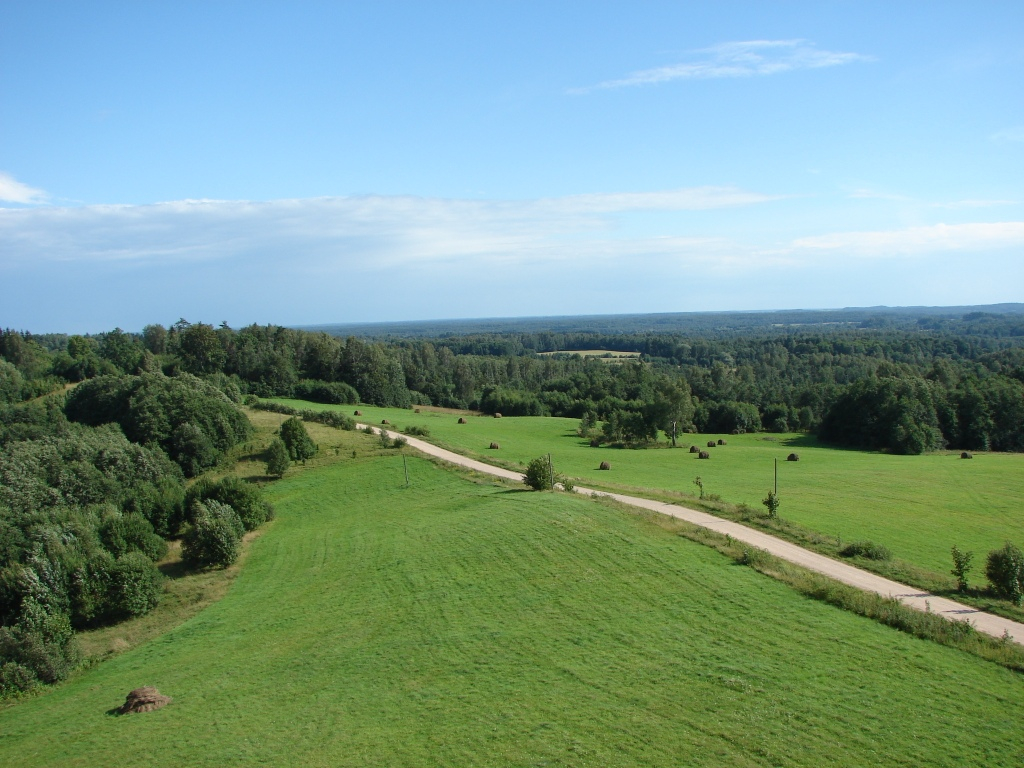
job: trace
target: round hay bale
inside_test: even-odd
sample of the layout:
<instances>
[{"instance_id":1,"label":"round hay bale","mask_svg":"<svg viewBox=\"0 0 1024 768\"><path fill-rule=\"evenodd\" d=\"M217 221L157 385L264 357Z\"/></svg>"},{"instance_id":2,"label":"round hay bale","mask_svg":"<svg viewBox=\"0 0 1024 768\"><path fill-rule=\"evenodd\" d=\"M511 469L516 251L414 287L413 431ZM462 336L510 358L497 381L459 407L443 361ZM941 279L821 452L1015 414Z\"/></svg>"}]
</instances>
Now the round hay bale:
<instances>
[{"instance_id":1,"label":"round hay bale","mask_svg":"<svg viewBox=\"0 0 1024 768\"><path fill-rule=\"evenodd\" d=\"M457 423L460 424L465 424L468 422L467 421L464 417L460 417Z\"/></svg>"},{"instance_id":2,"label":"round hay bale","mask_svg":"<svg viewBox=\"0 0 1024 768\"><path fill-rule=\"evenodd\" d=\"M606 461L602 461L599 466L600 471L601 470L610 470L610 463Z\"/></svg>"},{"instance_id":3,"label":"round hay bale","mask_svg":"<svg viewBox=\"0 0 1024 768\"><path fill-rule=\"evenodd\" d=\"M691 453L699 453L699 448L695 445L691 445L689 449L690 454Z\"/></svg>"},{"instance_id":4,"label":"round hay bale","mask_svg":"<svg viewBox=\"0 0 1024 768\"><path fill-rule=\"evenodd\" d=\"M384 418L381 422L382 425L390 425L390 424L389 420L385 419Z\"/></svg>"},{"instance_id":5,"label":"round hay bale","mask_svg":"<svg viewBox=\"0 0 1024 768\"><path fill-rule=\"evenodd\" d=\"M589 442L590 447L599 447L600 445L600 441L595 438L590 440L590 444Z\"/></svg>"},{"instance_id":6,"label":"round hay bale","mask_svg":"<svg viewBox=\"0 0 1024 768\"><path fill-rule=\"evenodd\" d=\"M499 443L495 442L491 442L489 447L491 448L489 449L496 449L494 450L500 449L500 447Z\"/></svg>"},{"instance_id":7,"label":"round hay bale","mask_svg":"<svg viewBox=\"0 0 1024 768\"><path fill-rule=\"evenodd\" d=\"M716 442L712 440L707 442L707 446L708 448L712 448L716 446Z\"/></svg>"},{"instance_id":8,"label":"round hay bale","mask_svg":"<svg viewBox=\"0 0 1024 768\"><path fill-rule=\"evenodd\" d=\"M362 416L362 412L359 410L355 410L354 413L355 416Z\"/></svg>"},{"instance_id":9,"label":"round hay bale","mask_svg":"<svg viewBox=\"0 0 1024 768\"><path fill-rule=\"evenodd\" d=\"M498 412L495 412L493 415L494 418L502 418L502 414Z\"/></svg>"},{"instance_id":10,"label":"round hay bale","mask_svg":"<svg viewBox=\"0 0 1024 768\"><path fill-rule=\"evenodd\" d=\"M972 459L973 455L971 453L964 451L966 452L962 452L960 458L963 459Z\"/></svg>"},{"instance_id":11,"label":"round hay bale","mask_svg":"<svg viewBox=\"0 0 1024 768\"><path fill-rule=\"evenodd\" d=\"M723 446L727 444L725 439L718 439L717 442L718 445Z\"/></svg>"},{"instance_id":12,"label":"round hay bale","mask_svg":"<svg viewBox=\"0 0 1024 768\"><path fill-rule=\"evenodd\" d=\"M786 461L799 461L799 455L796 453L790 453L787 457Z\"/></svg>"},{"instance_id":13,"label":"round hay bale","mask_svg":"<svg viewBox=\"0 0 1024 768\"><path fill-rule=\"evenodd\" d=\"M700 451L698 454L698 459L709 459L710 457L710 453L706 451Z\"/></svg>"},{"instance_id":14,"label":"round hay bale","mask_svg":"<svg viewBox=\"0 0 1024 768\"><path fill-rule=\"evenodd\" d=\"M152 711L160 708L171 702L171 697L162 695L155 687L146 686L132 690L126 697L125 703L118 710L119 714L140 713Z\"/></svg>"},{"instance_id":15,"label":"round hay bale","mask_svg":"<svg viewBox=\"0 0 1024 768\"><path fill-rule=\"evenodd\" d=\"M417 409L414 409L414 413L418 414L420 413L420 409L419 408L415 408Z\"/></svg>"}]
</instances>

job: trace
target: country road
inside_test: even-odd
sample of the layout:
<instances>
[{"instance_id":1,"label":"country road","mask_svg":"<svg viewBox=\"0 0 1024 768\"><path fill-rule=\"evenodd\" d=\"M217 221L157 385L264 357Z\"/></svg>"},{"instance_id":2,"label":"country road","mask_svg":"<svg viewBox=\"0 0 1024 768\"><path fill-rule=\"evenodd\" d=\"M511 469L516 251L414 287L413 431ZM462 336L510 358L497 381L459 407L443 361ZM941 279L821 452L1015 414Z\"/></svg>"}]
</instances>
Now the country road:
<instances>
[{"instance_id":1,"label":"country road","mask_svg":"<svg viewBox=\"0 0 1024 768\"><path fill-rule=\"evenodd\" d=\"M966 605L896 582L817 553L741 524L719 518L707 513L659 501L576 486L575 493L606 496L624 504L668 515L714 531L768 552L773 555L859 589L894 598L906 605L923 612L929 611L952 620L968 621L979 631L998 638L1008 636L1017 643L1024 644L1024 624L987 613ZM493 466L438 447L424 440L378 428L393 438L398 437L405 439L410 447L445 461L497 477L522 482L522 473Z\"/></svg>"}]
</instances>

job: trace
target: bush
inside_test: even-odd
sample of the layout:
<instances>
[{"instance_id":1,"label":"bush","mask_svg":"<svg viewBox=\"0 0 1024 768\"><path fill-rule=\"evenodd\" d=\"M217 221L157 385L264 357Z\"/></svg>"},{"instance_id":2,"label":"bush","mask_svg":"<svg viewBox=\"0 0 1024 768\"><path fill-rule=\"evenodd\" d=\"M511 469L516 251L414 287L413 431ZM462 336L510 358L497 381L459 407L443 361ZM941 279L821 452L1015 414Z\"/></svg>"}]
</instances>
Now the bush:
<instances>
[{"instance_id":1,"label":"bush","mask_svg":"<svg viewBox=\"0 0 1024 768\"><path fill-rule=\"evenodd\" d=\"M269 447L267 453L267 474L272 476L283 477L290 464L290 458L286 447L283 441L279 438L274 438Z\"/></svg>"},{"instance_id":2,"label":"bush","mask_svg":"<svg viewBox=\"0 0 1024 768\"><path fill-rule=\"evenodd\" d=\"M427 427L419 426L408 426L403 431L408 435L414 436L429 437L430 435L430 431Z\"/></svg>"},{"instance_id":3,"label":"bush","mask_svg":"<svg viewBox=\"0 0 1024 768\"><path fill-rule=\"evenodd\" d=\"M891 552L885 546L869 541L852 542L841 549L838 553L844 557L861 557L872 560L881 561L885 561L891 559Z\"/></svg>"},{"instance_id":4,"label":"bush","mask_svg":"<svg viewBox=\"0 0 1024 768\"><path fill-rule=\"evenodd\" d=\"M190 565L197 567L227 567L236 561L240 553L242 536L244 532L242 521L231 507L211 499L205 502L196 502L194 509L193 522L183 538L182 559Z\"/></svg>"},{"instance_id":5,"label":"bush","mask_svg":"<svg viewBox=\"0 0 1024 768\"><path fill-rule=\"evenodd\" d=\"M110 594L109 603L112 614L120 618L141 616L147 613L157 605L160 600L162 576L151 560L139 551L132 551L119 558L110 573Z\"/></svg>"},{"instance_id":6,"label":"bush","mask_svg":"<svg viewBox=\"0 0 1024 768\"><path fill-rule=\"evenodd\" d=\"M262 492L259 486L246 482L235 476L228 476L215 483L205 479L193 485L189 490L187 498L191 508L196 502L212 500L228 506L233 510L240 520L245 530L253 530L264 522L273 518L273 507L264 500Z\"/></svg>"},{"instance_id":7,"label":"bush","mask_svg":"<svg viewBox=\"0 0 1024 768\"><path fill-rule=\"evenodd\" d=\"M150 560L158 560L167 553L167 543L155 533L152 524L140 514L128 513L109 518L100 526L99 535L104 546L114 557L120 557L131 552L141 552Z\"/></svg>"},{"instance_id":8,"label":"bush","mask_svg":"<svg viewBox=\"0 0 1024 768\"><path fill-rule=\"evenodd\" d=\"M1002 549L991 551L987 557L986 575L995 593L999 596L1012 601L1015 605L1021 605L1024 600L1024 552L1008 541Z\"/></svg>"},{"instance_id":9,"label":"bush","mask_svg":"<svg viewBox=\"0 0 1024 768\"><path fill-rule=\"evenodd\" d=\"M300 419L296 417L291 417L283 423L280 429L280 436L286 447L290 458L296 461L311 458L317 453L316 444L313 442Z\"/></svg>"},{"instance_id":10,"label":"bush","mask_svg":"<svg viewBox=\"0 0 1024 768\"><path fill-rule=\"evenodd\" d=\"M552 486L551 469L548 457L544 456L535 459L530 462L525 473L524 479L524 483L534 490L551 490Z\"/></svg>"}]
</instances>

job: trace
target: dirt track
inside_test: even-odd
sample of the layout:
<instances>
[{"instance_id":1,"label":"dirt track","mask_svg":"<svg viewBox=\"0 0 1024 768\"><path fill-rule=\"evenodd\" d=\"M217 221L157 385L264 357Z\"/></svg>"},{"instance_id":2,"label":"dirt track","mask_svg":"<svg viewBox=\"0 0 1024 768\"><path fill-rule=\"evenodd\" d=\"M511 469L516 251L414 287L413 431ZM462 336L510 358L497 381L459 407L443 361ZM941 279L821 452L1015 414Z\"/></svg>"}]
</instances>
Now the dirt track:
<instances>
[{"instance_id":1,"label":"dirt track","mask_svg":"<svg viewBox=\"0 0 1024 768\"><path fill-rule=\"evenodd\" d=\"M620 494L594 490L577 486L575 492L588 495L596 494L609 497L625 504L671 516L718 532L768 552L781 558L860 589L896 599L914 609L932 612L952 620L968 621L979 631L1000 638L1007 634L1016 642L1024 644L1024 624L983 612L975 608L904 585L808 550L754 529L699 511L672 504ZM392 437L403 437L411 447L431 456L490 475L521 482L523 474L480 462L440 448L423 440L386 431Z\"/></svg>"}]
</instances>

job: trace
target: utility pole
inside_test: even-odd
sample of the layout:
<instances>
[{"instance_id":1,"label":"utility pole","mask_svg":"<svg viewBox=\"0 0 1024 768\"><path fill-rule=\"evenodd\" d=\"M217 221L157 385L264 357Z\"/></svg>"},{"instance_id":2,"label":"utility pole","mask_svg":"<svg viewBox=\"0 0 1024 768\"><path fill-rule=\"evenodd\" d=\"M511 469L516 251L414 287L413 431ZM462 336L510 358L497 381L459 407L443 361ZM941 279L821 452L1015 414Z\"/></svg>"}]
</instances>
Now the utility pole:
<instances>
[{"instance_id":1,"label":"utility pole","mask_svg":"<svg viewBox=\"0 0 1024 768\"><path fill-rule=\"evenodd\" d=\"M778 493L778 488L777 457L774 460L774 472L775 476L774 483L774 492L777 497Z\"/></svg>"},{"instance_id":2,"label":"utility pole","mask_svg":"<svg viewBox=\"0 0 1024 768\"><path fill-rule=\"evenodd\" d=\"M550 486L553 491L554 489L554 479L553 466L550 452L548 455L549 467L549 472Z\"/></svg>"}]
</instances>

